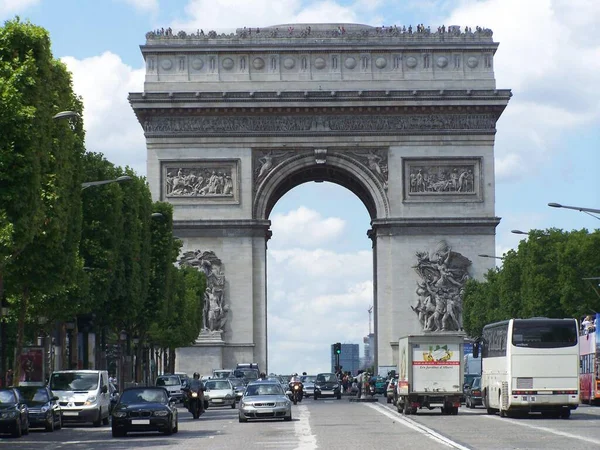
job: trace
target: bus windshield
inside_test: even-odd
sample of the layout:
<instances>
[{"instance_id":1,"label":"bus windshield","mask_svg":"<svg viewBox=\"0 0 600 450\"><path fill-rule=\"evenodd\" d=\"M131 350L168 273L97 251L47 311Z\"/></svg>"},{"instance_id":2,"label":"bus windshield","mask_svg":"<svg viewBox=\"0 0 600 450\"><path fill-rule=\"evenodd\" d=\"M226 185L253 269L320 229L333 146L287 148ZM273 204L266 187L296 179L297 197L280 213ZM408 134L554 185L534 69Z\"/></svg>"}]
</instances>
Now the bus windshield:
<instances>
[{"instance_id":1,"label":"bus windshield","mask_svg":"<svg viewBox=\"0 0 600 450\"><path fill-rule=\"evenodd\" d=\"M542 348L554 348L569 347L577 345L577 328L574 321L570 320L553 319L541 320L537 319L535 320L514 320L513 328L512 341L513 345L517 347Z\"/></svg>"}]
</instances>

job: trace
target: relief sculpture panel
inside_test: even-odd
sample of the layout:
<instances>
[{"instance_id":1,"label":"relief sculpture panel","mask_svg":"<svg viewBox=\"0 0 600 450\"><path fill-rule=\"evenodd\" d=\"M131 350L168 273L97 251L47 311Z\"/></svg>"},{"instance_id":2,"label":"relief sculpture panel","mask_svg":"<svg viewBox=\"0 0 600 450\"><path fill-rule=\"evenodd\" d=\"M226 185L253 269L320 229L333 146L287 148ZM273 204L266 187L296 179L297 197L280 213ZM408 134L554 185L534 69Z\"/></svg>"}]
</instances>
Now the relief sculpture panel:
<instances>
[{"instance_id":1,"label":"relief sculpture panel","mask_svg":"<svg viewBox=\"0 0 600 450\"><path fill-rule=\"evenodd\" d=\"M459 253L453 251L446 241L440 241L434 250L429 252L425 251L416 252L417 264L413 267L421 278L416 290L417 298L416 304L410 306L417 316L423 331L458 331L463 329L462 319L464 287L469 278L468 269L471 265L471 261Z\"/></svg>"},{"instance_id":2,"label":"relief sculpture panel","mask_svg":"<svg viewBox=\"0 0 600 450\"><path fill-rule=\"evenodd\" d=\"M163 198L172 201L178 199L209 199L215 201L232 201L237 202L239 189L238 177L239 163L235 160L203 160L205 161L163 163Z\"/></svg>"},{"instance_id":3,"label":"relief sculpture panel","mask_svg":"<svg viewBox=\"0 0 600 450\"><path fill-rule=\"evenodd\" d=\"M480 159L419 160L404 159L404 200L423 201L446 201L450 198L460 201L481 201L481 190Z\"/></svg>"}]
</instances>

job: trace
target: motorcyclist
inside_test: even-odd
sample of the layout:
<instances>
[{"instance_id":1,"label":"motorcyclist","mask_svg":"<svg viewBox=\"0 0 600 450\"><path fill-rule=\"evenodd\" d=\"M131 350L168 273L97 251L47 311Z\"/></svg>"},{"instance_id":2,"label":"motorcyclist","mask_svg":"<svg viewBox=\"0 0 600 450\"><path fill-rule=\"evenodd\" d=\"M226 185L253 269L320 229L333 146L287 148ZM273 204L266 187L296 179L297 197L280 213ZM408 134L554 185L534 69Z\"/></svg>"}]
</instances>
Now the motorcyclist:
<instances>
[{"instance_id":1,"label":"motorcyclist","mask_svg":"<svg viewBox=\"0 0 600 450\"><path fill-rule=\"evenodd\" d=\"M297 373L294 373L290 379L289 384L291 385L296 382L301 382L301 379L299 378Z\"/></svg>"},{"instance_id":2,"label":"motorcyclist","mask_svg":"<svg viewBox=\"0 0 600 450\"><path fill-rule=\"evenodd\" d=\"M205 388L203 383L200 378L200 374L197 372L195 372L192 379L189 381L187 386L185 390L188 392L199 392L199 400L200 415L205 412L204 403L204 392ZM188 400L188 409L189 407L189 398Z\"/></svg>"},{"instance_id":3,"label":"motorcyclist","mask_svg":"<svg viewBox=\"0 0 600 450\"><path fill-rule=\"evenodd\" d=\"M267 378L267 376L265 372L261 372L259 376L259 380L266 380Z\"/></svg>"},{"instance_id":4,"label":"motorcyclist","mask_svg":"<svg viewBox=\"0 0 600 450\"><path fill-rule=\"evenodd\" d=\"M297 383L298 384L300 390L295 392L299 392L300 398L299 396L299 400L300 402L303 396L303 385L302 381L298 375L297 373L294 373L290 379L288 384L289 388L292 393L294 392L294 387ZM293 393L290 397L293 401L294 397L294 394ZM294 404L296 404L296 400L294 400Z\"/></svg>"}]
</instances>

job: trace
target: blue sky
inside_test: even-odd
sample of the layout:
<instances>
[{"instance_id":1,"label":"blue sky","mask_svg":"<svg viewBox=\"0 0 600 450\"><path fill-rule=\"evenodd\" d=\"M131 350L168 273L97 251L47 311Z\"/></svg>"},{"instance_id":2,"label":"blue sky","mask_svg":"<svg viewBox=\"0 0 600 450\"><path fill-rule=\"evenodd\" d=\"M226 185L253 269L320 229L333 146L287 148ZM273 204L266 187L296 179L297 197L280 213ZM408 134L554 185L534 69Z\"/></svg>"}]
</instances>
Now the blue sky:
<instances>
[{"instance_id":1,"label":"blue sky","mask_svg":"<svg viewBox=\"0 0 600 450\"><path fill-rule=\"evenodd\" d=\"M284 23L352 22L374 25L405 25L422 23L434 29L441 24L491 28L500 46L494 62L497 87L512 89L514 95L498 124L496 140L496 215L503 219L497 230L497 255L517 246L520 237L509 230L556 227L568 230L600 228L600 221L578 211L548 208L549 202L600 209L600 89L600 35L596 32L600 17L600 2L593 0L360 0L355 1L241 0L0 0L0 19L5 20L17 15L49 30L54 56L63 59L73 73L75 91L84 99L88 150L102 152L114 164L130 166L145 176L145 146L142 131L128 103L127 93L143 91L143 62L139 48L149 30L170 26L175 30L223 30L246 26L261 27ZM369 330L367 309L372 303L371 243L366 236L370 221L365 208L353 194L336 185L310 183L295 188L278 202L271 216L273 237L269 244L269 369L276 372L329 371L329 345L334 342L360 343Z\"/></svg>"}]
</instances>

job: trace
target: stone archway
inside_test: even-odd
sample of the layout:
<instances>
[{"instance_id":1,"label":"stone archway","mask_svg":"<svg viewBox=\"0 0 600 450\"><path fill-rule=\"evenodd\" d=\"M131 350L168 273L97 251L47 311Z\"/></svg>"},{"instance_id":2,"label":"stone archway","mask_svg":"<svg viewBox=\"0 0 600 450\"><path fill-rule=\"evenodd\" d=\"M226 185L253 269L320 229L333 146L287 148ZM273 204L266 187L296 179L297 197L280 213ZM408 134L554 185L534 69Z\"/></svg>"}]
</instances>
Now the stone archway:
<instances>
[{"instance_id":1,"label":"stone archway","mask_svg":"<svg viewBox=\"0 0 600 450\"><path fill-rule=\"evenodd\" d=\"M192 347L178 349L177 370L209 372L214 367L232 367L238 362L256 362L267 369L266 245L270 235L269 214L279 198L296 185L312 181L332 181L349 189L364 203L370 215L374 258L374 310L376 365L397 365L397 343L400 336L425 330L434 332L461 327L461 287L468 277L481 278L494 262L476 260L477 253L495 253L495 229L500 219L495 216L494 141L496 122L510 99L510 91L496 89L493 70L493 56L498 46L488 29L461 30L457 27L431 34L421 27L415 34L396 27L383 34L380 29L358 24L315 24L261 28L259 35L243 28L231 35L178 33L169 36L149 32L142 52L147 65L144 92L130 94L130 102L145 132L148 154L148 179L154 199L173 203L176 234L185 241L181 262L203 269L211 281L206 298L211 319Z\"/></svg>"}]
</instances>

